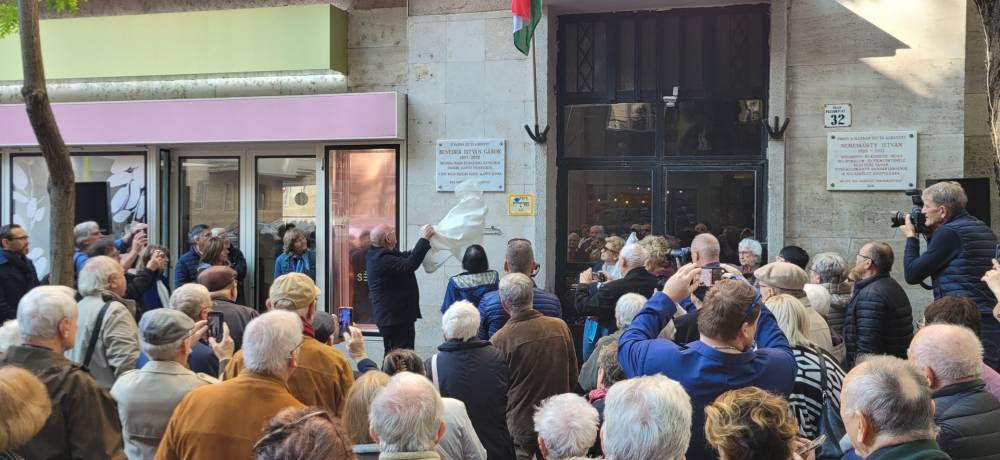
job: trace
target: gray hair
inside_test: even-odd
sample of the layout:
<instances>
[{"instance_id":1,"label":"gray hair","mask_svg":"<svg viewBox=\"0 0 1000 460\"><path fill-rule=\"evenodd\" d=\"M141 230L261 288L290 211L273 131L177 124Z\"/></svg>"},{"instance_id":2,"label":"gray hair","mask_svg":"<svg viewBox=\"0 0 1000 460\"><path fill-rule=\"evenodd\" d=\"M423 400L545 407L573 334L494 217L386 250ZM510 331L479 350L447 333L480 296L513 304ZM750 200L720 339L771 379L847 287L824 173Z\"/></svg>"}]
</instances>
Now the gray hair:
<instances>
[{"instance_id":1,"label":"gray hair","mask_svg":"<svg viewBox=\"0 0 1000 460\"><path fill-rule=\"evenodd\" d=\"M500 280L498 293L504 307L512 314L518 312L533 309L533 304L534 286L532 281L528 276L521 273L510 273Z\"/></svg>"},{"instance_id":2,"label":"gray hair","mask_svg":"<svg viewBox=\"0 0 1000 460\"><path fill-rule=\"evenodd\" d=\"M288 359L294 351L302 342L302 321L299 315L288 311L272 310L250 321L245 330L242 347L246 369L256 374L270 376L278 376L287 368Z\"/></svg>"},{"instance_id":3,"label":"gray hair","mask_svg":"<svg viewBox=\"0 0 1000 460\"><path fill-rule=\"evenodd\" d=\"M689 445L691 434L692 406L688 395L679 383L660 374L624 380L613 385L608 392L606 399L604 426L601 435L603 449L607 460L671 460L683 457Z\"/></svg>"},{"instance_id":4,"label":"gray hair","mask_svg":"<svg viewBox=\"0 0 1000 460\"><path fill-rule=\"evenodd\" d=\"M170 308L181 312L196 322L200 320L202 311L206 309L206 306L212 303L211 295L205 286L197 283L187 283L175 289L169 299L169 304Z\"/></svg>"},{"instance_id":5,"label":"gray hair","mask_svg":"<svg viewBox=\"0 0 1000 460\"><path fill-rule=\"evenodd\" d=\"M963 326L951 324L933 324L920 329L913 338L907 353L910 360L919 367L925 366L931 368L944 385L961 382L974 378L980 378L982 370L983 348L979 338L969 329Z\"/></svg>"},{"instance_id":6,"label":"gray hair","mask_svg":"<svg viewBox=\"0 0 1000 460\"><path fill-rule=\"evenodd\" d=\"M779 327L786 337L790 345L794 347L816 347L815 343L806 336L809 329L809 318L807 309L797 298L788 294L779 294L768 299L765 304L772 313Z\"/></svg>"},{"instance_id":7,"label":"gray hair","mask_svg":"<svg viewBox=\"0 0 1000 460\"><path fill-rule=\"evenodd\" d=\"M952 181L944 181L933 184L925 189L922 195L937 204L947 207L952 213L956 213L966 208L968 198L966 193L959 183Z\"/></svg>"},{"instance_id":8,"label":"gray hair","mask_svg":"<svg viewBox=\"0 0 1000 460\"><path fill-rule=\"evenodd\" d=\"M58 334L58 325L63 319L72 322L77 322L78 310L73 291L70 287L51 285L37 287L29 291L18 303L17 322L21 337L24 341L44 340L56 338Z\"/></svg>"},{"instance_id":9,"label":"gray hair","mask_svg":"<svg viewBox=\"0 0 1000 460\"><path fill-rule=\"evenodd\" d=\"M817 274L821 283L826 283L839 284L845 280L849 267L847 261L839 254L835 252L824 252L815 255L812 260L810 269Z\"/></svg>"},{"instance_id":10,"label":"gray hair","mask_svg":"<svg viewBox=\"0 0 1000 460\"><path fill-rule=\"evenodd\" d=\"M530 276L534 266L534 258L533 249L530 242L523 240L513 240L508 243L505 255L505 261L510 272L522 273Z\"/></svg>"},{"instance_id":11,"label":"gray hair","mask_svg":"<svg viewBox=\"0 0 1000 460\"><path fill-rule=\"evenodd\" d=\"M698 253L700 257L718 260L721 251L718 239L710 233L702 233L694 237L691 244L691 251L694 253Z\"/></svg>"},{"instance_id":12,"label":"gray hair","mask_svg":"<svg viewBox=\"0 0 1000 460\"><path fill-rule=\"evenodd\" d=\"M0 328L0 354L6 353L9 348L20 345L22 342L18 328L17 320L7 320Z\"/></svg>"},{"instance_id":13,"label":"gray hair","mask_svg":"<svg viewBox=\"0 0 1000 460\"><path fill-rule=\"evenodd\" d=\"M615 310L615 318L618 329L623 329L629 326L632 320L638 313L646 303L647 298L637 293L628 293L621 296L616 303Z\"/></svg>"},{"instance_id":14,"label":"gray hair","mask_svg":"<svg viewBox=\"0 0 1000 460\"><path fill-rule=\"evenodd\" d=\"M92 232L101 230L99 226L95 221L88 221L77 224L74 228L74 238L76 247L83 250L83 245L89 240Z\"/></svg>"},{"instance_id":15,"label":"gray hair","mask_svg":"<svg viewBox=\"0 0 1000 460\"><path fill-rule=\"evenodd\" d=\"M306 239L306 234L301 230L297 228L293 228L286 231L283 237L283 252L288 252L293 248L294 244L299 238Z\"/></svg>"},{"instance_id":16,"label":"gray hair","mask_svg":"<svg viewBox=\"0 0 1000 460\"><path fill-rule=\"evenodd\" d=\"M842 412L846 414L855 413L869 417L877 434L889 437L934 438L936 434L936 426L933 418L934 408L928 380L917 368L914 364L896 357L884 355L869 355L849 373L841 393Z\"/></svg>"},{"instance_id":17,"label":"gray hair","mask_svg":"<svg viewBox=\"0 0 1000 460\"><path fill-rule=\"evenodd\" d=\"M159 345L153 345L143 341L140 333L140 345L141 351L147 355L151 360L158 361L164 361L171 360L179 354L183 344L188 338L183 338L171 343Z\"/></svg>"},{"instance_id":18,"label":"gray hair","mask_svg":"<svg viewBox=\"0 0 1000 460\"><path fill-rule=\"evenodd\" d=\"M112 278L116 275L120 275L124 276L124 271L119 261L106 256L97 256L89 259L79 273L78 282L78 289L82 296L91 296L100 294L103 291L108 289Z\"/></svg>"},{"instance_id":19,"label":"gray hair","mask_svg":"<svg viewBox=\"0 0 1000 460\"><path fill-rule=\"evenodd\" d=\"M446 340L456 339L465 341L473 337L477 336L480 323L480 315L478 310L470 301L462 300L452 304L444 314L442 318L442 329Z\"/></svg>"},{"instance_id":20,"label":"gray hair","mask_svg":"<svg viewBox=\"0 0 1000 460\"><path fill-rule=\"evenodd\" d=\"M758 259L762 256L763 250L761 243L754 239L748 237L740 241L738 245L738 251L749 251L755 254Z\"/></svg>"},{"instance_id":21,"label":"gray hair","mask_svg":"<svg viewBox=\"0 0 1000 460\"><path fill-rule=\"evenodd\" d=\"M370 407L369 426L378 438L378 442L381 452L417 452L433 450L442 421L443 410L443 402L435 386L424 376L408 372L401 372L392 376L386 386L378 391Z\"/></svg>"},{"instance_id":22,"label":"gray hair","mask_svg":"<svg viewBox=\"0 0 1000 460\"><path fill-rule=\"evenodd\" d=\"M638 244L625 245L620 254L620 258L626 261L630 269L644 267L648 258L648 254L645 248Z\"/></svg>"},{"instance_id":23,"label":"gray hair","mask_svg":"<svg viewBox=\"0 0 1000 460\"><path fill-rule=\"evenodd\" d=\"M371 230L370 235L371 241L374 246L382 247L386 247L386 241L391 232L393 231L392 228L384 224L380 224L375 227Z\"/></svg>"},{"instance_id":24,"label":"gray hair","mask_svg":"<svg viewBox=\"0 0 1000 460\"><path fill-rule=\"evenodd\" d=\"M541 402L533 417L535 430L544 441L549 454L546 458L554 460L572 457L585 456L595 442L599 427L599 416L597 410L581 396L573 393L566 393L549 397Z\"/></svg>"}]
</instances>

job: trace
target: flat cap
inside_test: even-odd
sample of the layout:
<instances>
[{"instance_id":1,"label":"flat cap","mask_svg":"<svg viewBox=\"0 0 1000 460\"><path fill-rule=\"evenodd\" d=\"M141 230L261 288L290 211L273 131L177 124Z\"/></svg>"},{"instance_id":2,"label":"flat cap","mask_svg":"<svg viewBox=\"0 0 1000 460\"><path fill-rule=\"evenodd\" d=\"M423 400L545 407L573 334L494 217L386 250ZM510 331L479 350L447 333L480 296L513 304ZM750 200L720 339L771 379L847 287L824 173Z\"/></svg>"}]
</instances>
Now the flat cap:
<instances>
[{"instance_id":1,"label":"flat cap","mask_svg":"<svg viewBox=\"0 0 1000 460\"><path fill-rule=\"evenodd\" d=\"M803 269L789 262L773 262L757 269L753 272L755 278L768 286L790 291L800 291L808 281L808 275Z\"/></svg>"},{"instance_id":2,"label":"flat cap","mask_svg":"<svg viewBox=\"0 0 1000 460\"><path fill-rule=\"evenodd\" d=\"M197 277L197 282L205 287L211 292L219 291L228 287L235 279L238 273L233 269L226 266L211 266L201 271Z\"/></svg>"},{"instance_id":3,"label":"flat cap","mask_svg":"<svg viewBox=\"0 0 1000 460\"><path fill-rule=\"evenodd\" d=\"M150 345L164 345L172 343L185 337L191 332L195 324L193 320L180 311L167 308L158 308L145 313L140 320L139 327L142 341Z\"/></svg>"},{"instance_id":4,"label":"flat cap","mask_svg":"<svg viewBox=\"0 0 1000 460\"><path fill-rule=\"evenodd\" d=\"M273 307L288 310L298 310L306 308L313 303L321 292L312 279L306 275L301 273L294 272L280 276L274 280L270 288L269 297ZM279 304L280 301L290 301L294 307Z\"/></svg>"}]
</instances>

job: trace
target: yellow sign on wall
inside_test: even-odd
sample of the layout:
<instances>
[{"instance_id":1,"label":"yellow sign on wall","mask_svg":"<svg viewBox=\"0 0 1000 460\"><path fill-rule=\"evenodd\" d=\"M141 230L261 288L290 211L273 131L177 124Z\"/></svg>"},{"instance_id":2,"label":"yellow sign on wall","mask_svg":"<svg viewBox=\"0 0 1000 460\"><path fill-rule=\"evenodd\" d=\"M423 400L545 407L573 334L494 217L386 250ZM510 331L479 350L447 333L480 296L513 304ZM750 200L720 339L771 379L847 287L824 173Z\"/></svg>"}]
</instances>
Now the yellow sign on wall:
<instances>
[{"instance_id":1,"label":"yellow sign on wall","mask_svg":"<svg viewBox=\"0 0 1000 460\"><path fill-rule=\"evenodd\" d=\"M533 194L508 194L508 214L511 216L535 216L535 200Z\"/></svg>"}]
</instances>

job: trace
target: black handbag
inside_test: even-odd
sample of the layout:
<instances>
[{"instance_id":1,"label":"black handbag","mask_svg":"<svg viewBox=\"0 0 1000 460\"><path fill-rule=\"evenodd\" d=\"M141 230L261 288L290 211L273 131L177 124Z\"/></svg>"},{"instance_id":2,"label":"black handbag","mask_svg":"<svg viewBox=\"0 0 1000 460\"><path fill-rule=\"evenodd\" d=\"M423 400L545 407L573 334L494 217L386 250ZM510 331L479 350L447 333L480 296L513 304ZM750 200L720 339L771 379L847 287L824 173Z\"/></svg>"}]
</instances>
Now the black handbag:
<instances>
[{"instance_id":1,"label":"black handbag","mask_svg":"<svg viewBox=\"0 0 1000 460\"><path fill-rule=\"evenodd\" d=\"M820 360L822 393L823 397L823 406L819 421L819 435L826 435L826 439L822 445L816 449L816 460L840 460L844 454L839 443L846 433L842 419L838 410L831 401L833 394L828 395L828 380L826 359L822 350L816 350Z\"/></svg>"}]
</instances>

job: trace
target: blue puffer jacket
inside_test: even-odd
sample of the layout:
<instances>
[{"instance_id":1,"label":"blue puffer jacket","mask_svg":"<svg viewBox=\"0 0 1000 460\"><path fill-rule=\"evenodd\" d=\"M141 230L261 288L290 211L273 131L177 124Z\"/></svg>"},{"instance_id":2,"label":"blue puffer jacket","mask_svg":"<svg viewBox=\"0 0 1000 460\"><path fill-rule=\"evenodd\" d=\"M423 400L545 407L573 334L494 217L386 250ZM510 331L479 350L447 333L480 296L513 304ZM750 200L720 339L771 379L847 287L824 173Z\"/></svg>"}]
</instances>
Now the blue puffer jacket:
<instances>
[{"instance_id":1,"label":"blue puffer jacket","mask_svg":"<svg viewBox=\"0 0 1000 460\"><path fill-rule=\"evenodd\" d=\"M489 340L498 330L504 326L509 319L509 315L502 307L497 290L485 295L480 302L479 307L481 322L479 337L484 340ZM546 316L557 318L562 318L562 310L560 301L554 294L535 288L533 299L533 308Z\"/></svg>"},{"instance_id":2,"label":"blue puffer jacket","mask_svg":"<svg viewBox=\"0 0 1000 460\"><path fill-rule=\"evenodd\" d=\"M464 273L451 277L447 286L444 299L441 308L442 314L454 303L461 300L466 300L478 307L481 300L487 293L498 290L499 275L497 271L492 270L480 273Z\"/></svg>"},{"instance_id":3,"label":"blue puffer jacket","mask_svg":"<svg viewBox=\"0 0 1000 460\"><path fill-rule=\"evenodd\" d=\"M175 269L175 288L191 282L196 282L197 276L199 272L200 257L193 249L188 251L178 258Z\"/></svg>"},{"instance_id":4,"label":"blue puffer jacket","mask_svg":"<svg viewBox=\"0 0 1000 460\"><path fill-rule=\"evenodd\" d=\"M954 232L961 239L961 245L952 259L941 261L942 268L931 274L935 299L947 296L965 297L975 302L982 312L991 312L997 301L988 287L981 279L984 273L991 269L997 237L987 225L967 213L963 212L938 228L931 242L942 232Z\"/></svg>"}]
</instances>

